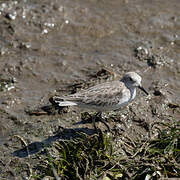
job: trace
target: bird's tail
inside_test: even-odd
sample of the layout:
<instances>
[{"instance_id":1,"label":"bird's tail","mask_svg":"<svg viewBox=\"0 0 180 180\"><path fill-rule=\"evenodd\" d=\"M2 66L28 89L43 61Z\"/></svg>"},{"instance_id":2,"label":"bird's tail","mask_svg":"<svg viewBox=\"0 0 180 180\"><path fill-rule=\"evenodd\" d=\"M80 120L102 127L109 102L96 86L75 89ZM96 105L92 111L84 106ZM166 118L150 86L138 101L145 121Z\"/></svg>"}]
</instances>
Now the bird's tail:
<instances>
[{"instance_id":1,"label":"bird's tail","mask_svg":"<svg viewBox=\"0 0 180 180\"><path fill-rule=\"evenodd\" d=\"M69 101L62 101L60 102L56 102L60 105L58 106L73 106L78 105L76 103Z\"/></svg>"},{"instance_id":2,"label":"bird's tail","mask_svg":"<svg viewBox=\"0 0 180 180\"><path fill-rule=\"evenodd\" d=\"M60 106L74 106L78 104L76 103L71 101L65 100L61 97L55 96L49 99L49 100L52 104Z\"/></svg>"}]
</instances>

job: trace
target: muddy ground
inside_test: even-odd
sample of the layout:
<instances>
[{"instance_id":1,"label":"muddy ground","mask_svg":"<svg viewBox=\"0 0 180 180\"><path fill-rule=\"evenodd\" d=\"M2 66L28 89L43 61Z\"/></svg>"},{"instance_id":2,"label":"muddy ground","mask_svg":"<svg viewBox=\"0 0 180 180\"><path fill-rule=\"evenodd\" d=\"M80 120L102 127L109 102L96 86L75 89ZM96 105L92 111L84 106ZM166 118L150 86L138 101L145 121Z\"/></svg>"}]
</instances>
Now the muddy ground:
<instances>
[{"instance_id":1,"label":"muddy ground","mask_svg":"<svg viewBox=\"0 0 180 180\"><path fill-rule=\"evenodd\" d=\"M109 81L117 78L127 71L137 71L143 78L143 85L151 95L145 96L142 92L138 92L136 99L127 107L116 112L106 113L105 116L113 132L121 131L124 136L147 138L154 132L149 132L151 125L155 122L169 122L180 119L180 112L179 108L180 100L180 0L132 0L113 1L97 0L46 0L42 1L28 0L10 1L0 1L0 125L0 179L24 179L29 176L29 169L33 169L43 155L43 145L52 143L61 138L73 138L73 130L82 131L88 134L94 133L91 123L82 123L82 109L70 108L59 113L55 110L46 109L50 107L49 98L56 94L62 95L72 93L100 82ZM63 136L58 136L58 129L65 129ZM99 122L97 126L106 132L106 128ZM45 111L40 107L46 106ZM28 146L28 151L23 147Z\"/></svg>"}]
</instances>

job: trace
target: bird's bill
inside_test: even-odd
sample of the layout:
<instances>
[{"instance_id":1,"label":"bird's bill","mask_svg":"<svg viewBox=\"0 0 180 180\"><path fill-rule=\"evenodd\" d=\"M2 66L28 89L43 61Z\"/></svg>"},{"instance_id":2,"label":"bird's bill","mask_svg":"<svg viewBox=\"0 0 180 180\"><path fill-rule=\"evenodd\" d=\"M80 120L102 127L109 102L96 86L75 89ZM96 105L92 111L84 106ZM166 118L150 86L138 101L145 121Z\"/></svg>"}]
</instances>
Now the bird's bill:
<instances>
[{"instance_id":1,"label":"bird's bill","mask_svg":"<svg viewBox=\"0 0 180 180\"><path fill-rule=\"evenodd\" d=\"M142 90L146 95L150 95L149 94L142 86L138 86L138 88Z\"/></svg>"}]
</instances>

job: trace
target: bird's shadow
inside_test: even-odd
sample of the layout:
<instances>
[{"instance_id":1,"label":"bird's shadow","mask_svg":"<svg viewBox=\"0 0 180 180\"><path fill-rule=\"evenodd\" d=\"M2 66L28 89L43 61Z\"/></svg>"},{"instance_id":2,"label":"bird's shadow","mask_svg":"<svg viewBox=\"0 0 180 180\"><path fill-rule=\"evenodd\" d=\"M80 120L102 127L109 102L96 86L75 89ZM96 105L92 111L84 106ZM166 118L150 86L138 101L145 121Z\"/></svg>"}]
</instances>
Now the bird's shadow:
<instances>
[{"instance_id":1,"label":"bird's shadow","mask_svg":"<svg viewBox=\"0 0 180 180\"><path fill-rule=\"evenodd\" d=\"M12 155L20 158L24 158L37 153L41 151L44 148L50 145L57 140L69 140L75 138L79 136L79 133L84 133L88 135L92 135L96 133L97 132L93 129L85 128L70 128L68 129L60 127L58 131L54 136L50 136L46 139L41 142L34 142L23 148L15 151L12 154Z\"/></svg>"},{"instance_id":2,"label":"bird's shadow","mask_svg":"<svg viewBox=\"0 0 180 180\"><path fill-rule=\"evenodd\" d=\"M84 128L72 128L66 129L68 128L59 127L58 131L57 132L56 131L54 136L50 136L46 139L41 142L34 142L23 148L15 151L12 154L12 155L20 158L24 158L37 153L41 151L44 147L46 147L50 145L57 140L67 140L75 138L79 136L79 133L84 133L88 135L92 135L96 133L97 133L94 129ZM64 112L64 109L66 108L61 108L50 105L51 106L47 105L42 107L37 110L28 111L26 112L30 115L37 116L46 114L51 115L53 115L58 109L58 113ZM83 124L92 123L92 114L91 116L88 112L84 112L81 117L81 121L73 124L74 125L78 125ZM96 118L96 121L98 121L98 118Z\"/></svg>"}]
</instances>

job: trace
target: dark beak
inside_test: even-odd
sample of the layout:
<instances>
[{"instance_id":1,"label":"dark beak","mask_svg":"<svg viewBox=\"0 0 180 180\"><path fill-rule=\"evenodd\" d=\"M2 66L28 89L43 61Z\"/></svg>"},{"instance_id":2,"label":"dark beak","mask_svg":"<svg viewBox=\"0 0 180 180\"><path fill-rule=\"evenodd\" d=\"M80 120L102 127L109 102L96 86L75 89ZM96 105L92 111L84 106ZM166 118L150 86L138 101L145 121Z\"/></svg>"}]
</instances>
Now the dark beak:
<instances>
[{"instance_id":1,"label":"dark beak","mask_svg":"<svg viewBox=\"0 0 180 180\"><path fill-rule=\"evenodd\" d=\"M138 88L142 90L146 95L150 95L149 94L142 86L138 86Z\"/></svg>"}]
</instances>

